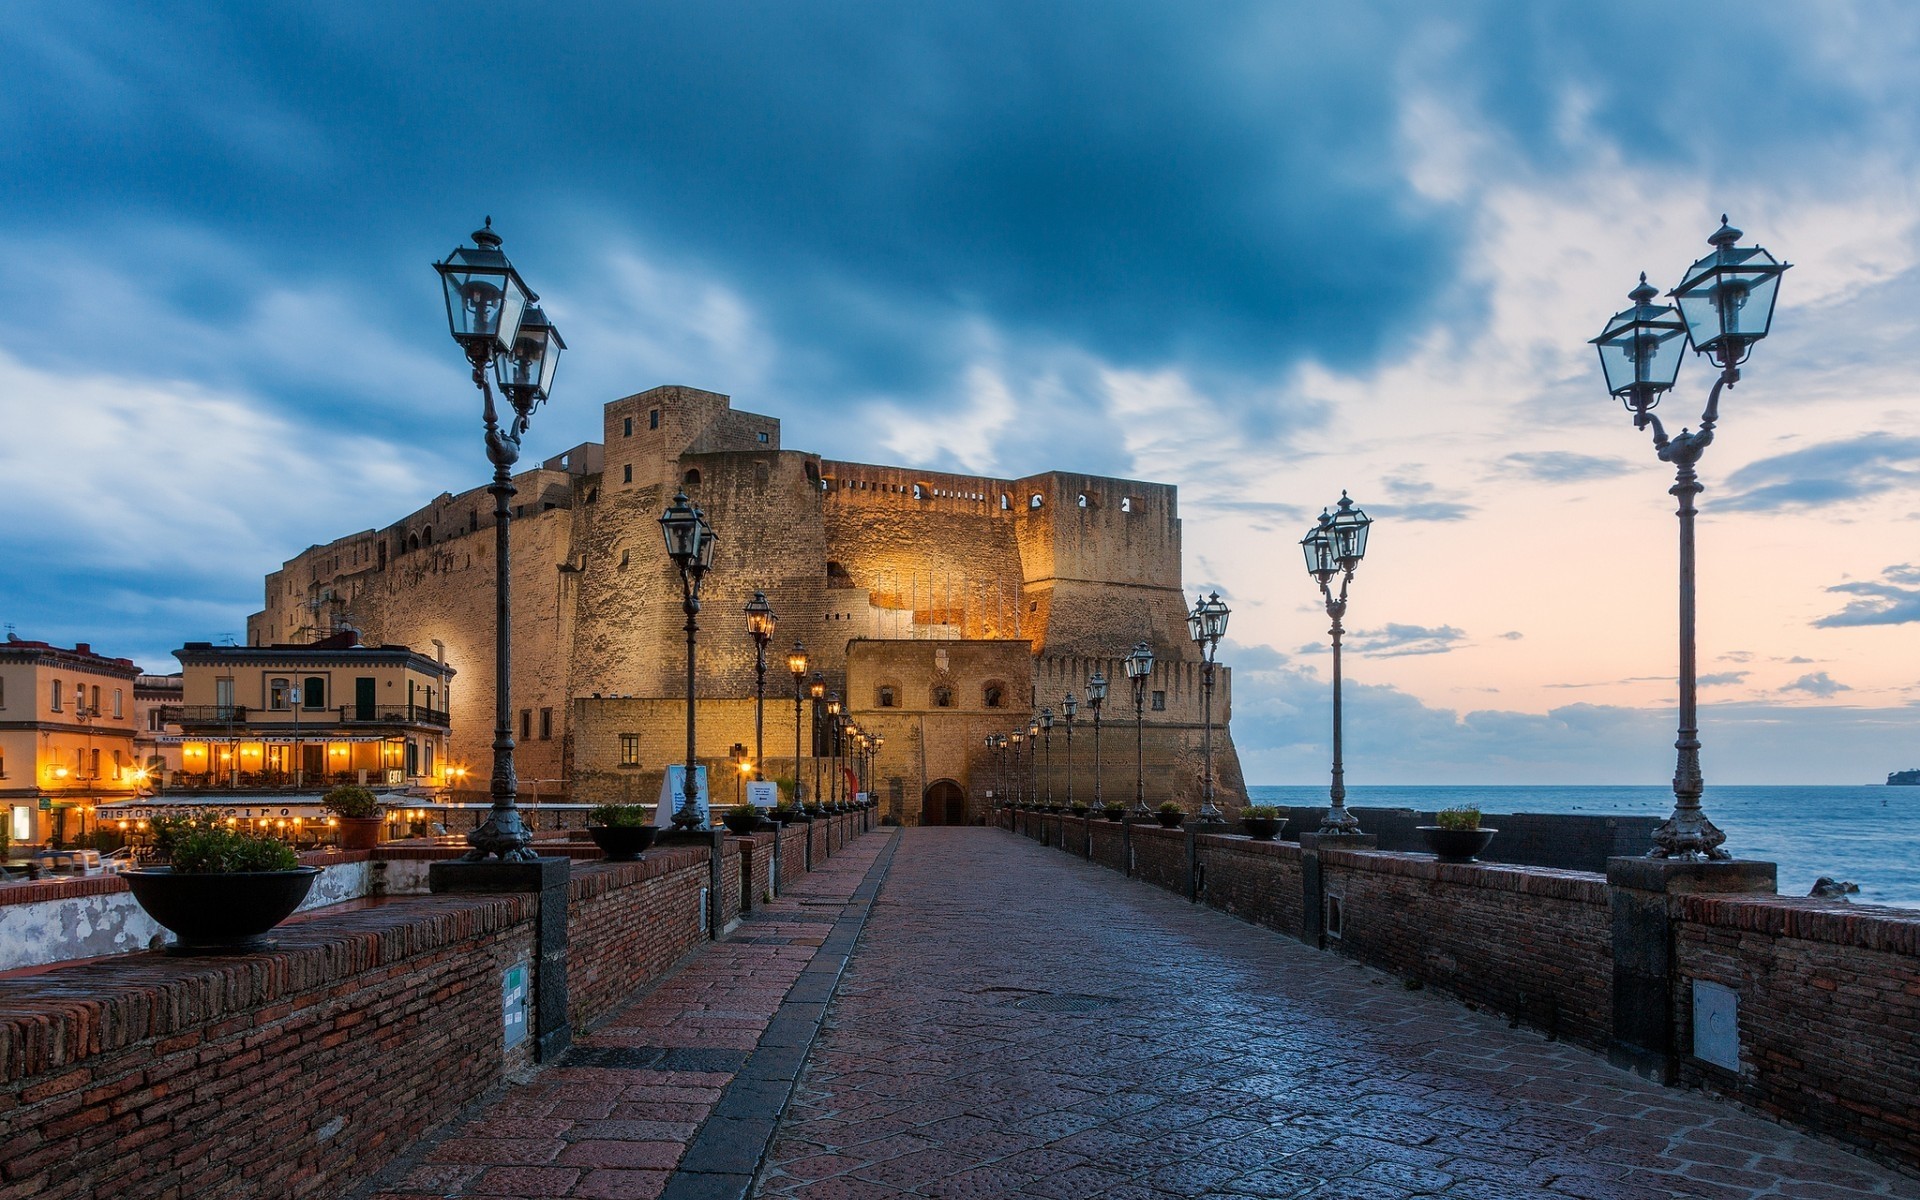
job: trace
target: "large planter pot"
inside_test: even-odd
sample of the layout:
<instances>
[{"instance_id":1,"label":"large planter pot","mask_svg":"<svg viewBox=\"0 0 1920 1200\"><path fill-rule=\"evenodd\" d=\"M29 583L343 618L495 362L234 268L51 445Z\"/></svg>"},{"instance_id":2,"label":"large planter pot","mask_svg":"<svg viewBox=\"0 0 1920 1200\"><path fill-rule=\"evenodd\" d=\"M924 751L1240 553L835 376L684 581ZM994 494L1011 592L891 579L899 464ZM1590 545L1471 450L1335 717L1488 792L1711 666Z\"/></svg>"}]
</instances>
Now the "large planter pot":
<instances>
[{"instance_id":1,"label":"large planter pot","mask_svg":"<svg viewBox=\"0 0 1920 1200\"><path fill-rule=\"evenodd\" d=\"M723 822L728 830L736 836L748 836L760 827L761 814L757 812L737 816L730 809L723 817Z\"/></svg>"},{"instance_id":2,"label":"large planter pot","mask_svg":"<svg viewBox=\"0 0 1920 1200\"><path fill-rule=\"evenodd\" d=\"M1103 810L1103 814L1105 819L1111 822L1120 822L1124 820L1125 814L1124 806L1114 806Z\"/></svg>"},{"instance_id":3,"label":"large planter pot","mask_svg":"<svg viewBox=\"0 0 1920 1200\"><path fill-rule=\"evenodd\" d=\"M1242 828L1246 835L1256 840L1274 840L1284 824L1284 819L1275 817L1241 817Z\"/></svg>"},{"instance_id":4,"label":"large planter pot","mask_svg":"<svg viewBox=\"0 0 1920 1200\"><path fill-rule=\"evenodd\" d=\"M383 818L376 816L363 818L349 817L339 817L339 839L342 850L373 850L382 842L386 823Z\"/></svg>"},{"instance_id":5,"label":"large planter pot","mask_svg":"<svg viewBox=\"0 0 1920 1200\"><path fill-rule=\"evenodd\" d=\"M1441 862L1466 863L1475 861L1477 855L1484 850L1498 830L1493 828L1461 830L1444 828L1439 826L1418 826L1417 828L1428 848Z\"/></svg>"},{"instance_id":6,"label":"large planter pot","mask_svg":"<svg viewBox=\"0 0 1920 1200\"><path fill-rule=\"evenodd\" d=\"M638 861L655 840L659 829L652 825L620 825L616 826L588 826L588 834L609 861Z\"/></svg>"},{"instance_id":7,"label":"large planter pot","mask_svg":"<svg viewBox=\"0 0 1920 1200\"><path fill-rule=\"evenodd\" d=\"M1155 814L1156 821L1164 828L1173 829L1180 828L1187 814L1183 812L1157 812Z\"/></svg>"},{"instance_id":8,"label":"large planter pot","mask_svg":"<svg viewBox=\"0 0 1920 1200\"><path fill-rule=\"evenodd\" d=\"M220 874L177 874L170 868L146 868L121 873L138 903L155 921L174 933L178 940L167 947L168 954L232 954L269 948L273 943L262 936L298 909L320 872L319 867L305 866L290 870Z\"/></svg>"}]
</instances>

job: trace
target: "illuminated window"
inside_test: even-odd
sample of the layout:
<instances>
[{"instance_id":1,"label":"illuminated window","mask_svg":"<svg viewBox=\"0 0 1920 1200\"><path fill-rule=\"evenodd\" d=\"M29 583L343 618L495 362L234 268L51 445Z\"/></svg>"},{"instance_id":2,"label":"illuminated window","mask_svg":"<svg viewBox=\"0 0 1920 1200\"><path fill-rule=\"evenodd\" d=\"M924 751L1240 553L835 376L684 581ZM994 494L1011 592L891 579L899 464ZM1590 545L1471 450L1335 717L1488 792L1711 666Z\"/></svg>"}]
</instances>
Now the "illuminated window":
<instances>
[{"instance_id":1,"label":"illuminated window","mask_svg":"<svg viewBox=\"0 0 1920 1200\"><path fill-rule=\"evenodd\" d=\"M640 735L636 732L620 734L620 767L638 767L640 763Z\"/></svg>"},{"instance_id":2,"label":"illuminated window","mask_svg":"<svg viewBox=\"0 0 1920 1200\"><path fill-rule=\"evenodd\" d=\"M271 711L283 711L290 708L290 697L291 685L289 680L285 678L274 678L269 681L268 690L268 706Z\"/></svg>"}]
</instances>

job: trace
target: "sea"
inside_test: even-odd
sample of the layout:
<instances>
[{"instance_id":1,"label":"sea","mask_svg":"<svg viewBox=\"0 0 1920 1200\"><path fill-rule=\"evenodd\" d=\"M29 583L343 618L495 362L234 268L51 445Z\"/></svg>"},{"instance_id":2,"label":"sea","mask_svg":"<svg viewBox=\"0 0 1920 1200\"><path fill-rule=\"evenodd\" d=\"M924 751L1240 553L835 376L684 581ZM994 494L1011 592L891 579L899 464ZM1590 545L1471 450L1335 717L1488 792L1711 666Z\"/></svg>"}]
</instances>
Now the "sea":
<instances>
[{"instance_id":1,"label":"sea","mask_svg":"<svg viewBox=\"0 0 1920 1200\"><path fill-rule=\"evenodd\" d=\"M1726 847L1738 858L1776 862L1779 894L1804 896L1821 875L1859 885L1853 902L1920 909L1920 786L1711 786L1702 800L1707 815L1727 836ZM1667 816L1674 805L1669 786L1360 786L1348 786L1347 804L1358 807L1394 807L1430 811L1453 807L1473 807L1487 813L1563 813ZM1251 802L1281 805L1326 805L1327 786L1249 786Z\"/></svg>"}]
</instances>

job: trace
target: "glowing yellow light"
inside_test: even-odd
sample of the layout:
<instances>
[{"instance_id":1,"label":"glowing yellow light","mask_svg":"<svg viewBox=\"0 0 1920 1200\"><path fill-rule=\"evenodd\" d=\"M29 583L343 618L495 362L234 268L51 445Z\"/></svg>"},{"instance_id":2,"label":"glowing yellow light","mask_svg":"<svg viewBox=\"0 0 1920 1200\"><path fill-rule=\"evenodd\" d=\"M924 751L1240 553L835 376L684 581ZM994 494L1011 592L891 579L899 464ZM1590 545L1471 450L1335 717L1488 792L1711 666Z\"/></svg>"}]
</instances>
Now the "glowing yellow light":
<instances>
[{"instance_id":1,"label":"glowing yellow light","mask_svg":"<svg viewBox=\"0 0 1920 1200\"><path fill-rule=\"evenodd\" d=\"M148 828L148 822L144 819L137 821L137 829L144 831Z\"/></svg>"},{"instance_id":2,"label":"glowing yellow light","mask_svg":"<svg viewBox=\"0 0 1920 1200\"><path fill-rule=\"evenodd\" d=\"M123 818L118 824L121 830L126 831L129 827L129 822Z\"/></svg>"},{"instance_id":3,"label":"glowing yellow light","mask_svg":"<svg viewBox=\"0 0 1920 1200\"><path fill-rule=\"evenodd\" d=\"M230 827L237 825L237 819L231 816L226 819L226 824Z\"/></svg>"}]
</instances>

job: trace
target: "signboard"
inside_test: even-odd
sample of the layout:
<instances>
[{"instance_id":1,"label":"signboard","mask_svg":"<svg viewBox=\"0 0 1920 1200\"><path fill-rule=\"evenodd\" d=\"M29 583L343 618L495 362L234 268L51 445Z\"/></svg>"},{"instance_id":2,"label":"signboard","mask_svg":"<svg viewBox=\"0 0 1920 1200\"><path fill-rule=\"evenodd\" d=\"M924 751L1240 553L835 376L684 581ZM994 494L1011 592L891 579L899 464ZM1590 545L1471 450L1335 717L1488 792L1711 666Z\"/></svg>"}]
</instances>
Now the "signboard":
<instances>
[{"instance_id":1,"label":"signboard","mask_svg":"<svg viewBox=\"0 0 1920 1200\"><path fill-rule=\"evenodd\" d=\"M521 963L510 967L505 971L503 979L503 1020L504 1048L511 1049L526 1039L528 1032L528 1005L527 964Z\"/></svg>"},{"instance_id":2,"label":"signboard","mask_svg":"<svg viewBox=\"0 0 1920 1200\"><path fill-rule=\"evenodd\" d=\"M673 815L680 810L685 801L685 765L672 765L667 768L656 809L654 825L659 828L670 828L673 824ZM695 806L703 826L710 824L707 768L696 767L695 788Z\"/></svg>"},{"instance_id":3,"label":"signboard","mask_svg":"<svg viewBox=\"0 0 1920 1200\"><path fill-rule=\"evenodd\" d=\"M746 784L747 801L757 807L772 808L779 804L778 784L771 781L754 781Z\"/></svg>"},{"instance_id":4,"label":"signboard","mask_svg":"<svg viewBox=\"0 0 1920 1200\"><path fill-rule=\"evenodd\" d=\"M1693 1056L1732 1072L1739 1072L1738 993L1722 984L1695 979L1692 984L1693 994Z\"/></svg>"}]
</instances>

